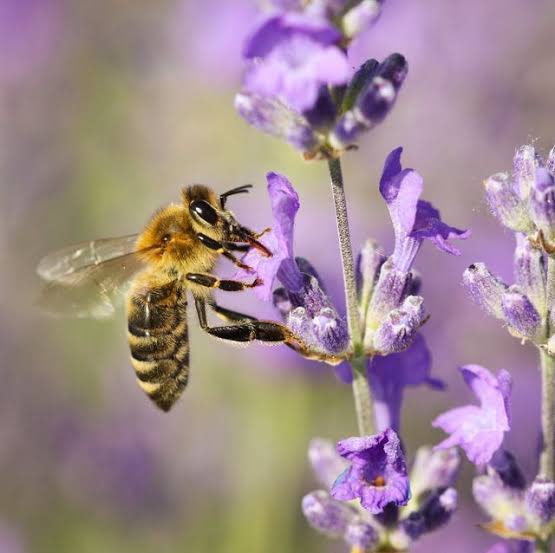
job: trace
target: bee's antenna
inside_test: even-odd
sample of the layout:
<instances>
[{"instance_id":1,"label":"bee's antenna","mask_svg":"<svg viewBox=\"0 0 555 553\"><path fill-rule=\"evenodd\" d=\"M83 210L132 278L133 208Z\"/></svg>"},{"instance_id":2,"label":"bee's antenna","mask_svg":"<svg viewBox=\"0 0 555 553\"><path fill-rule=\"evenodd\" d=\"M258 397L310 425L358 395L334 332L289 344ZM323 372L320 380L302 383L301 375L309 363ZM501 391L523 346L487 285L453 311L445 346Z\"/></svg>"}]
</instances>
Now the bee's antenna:
<instances>
[{"instance_id":1,"label":"bee's antenna","mask_svg":"<svg viewBox=\"0 0 555 553\"><path fill-rule=\"evenodd\" d=\"M247 184L235 188L228 191L220 195L220 201L223 209L225 206L225 204L229 196L238 194L243 193L248 193L249 191L253 186L252 184Z\"/></svg>"}]
</instances>

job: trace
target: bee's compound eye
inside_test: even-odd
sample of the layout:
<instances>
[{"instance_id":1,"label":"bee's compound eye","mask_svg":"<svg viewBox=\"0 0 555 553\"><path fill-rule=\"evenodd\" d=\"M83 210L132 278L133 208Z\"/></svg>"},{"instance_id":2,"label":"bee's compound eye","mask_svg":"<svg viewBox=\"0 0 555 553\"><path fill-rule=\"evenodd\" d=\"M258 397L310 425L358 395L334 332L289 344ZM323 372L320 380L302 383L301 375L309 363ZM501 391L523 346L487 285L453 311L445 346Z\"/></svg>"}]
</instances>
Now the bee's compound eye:
<instances>
[{"instance_id":1,"label":"bee's compound eye","mask_svg":"<svg viewBox=\"0 0 555 553\"><path fill-rule=\"evenodd\" d=\"M195 200L190 203L189 208L190 212L196 219L200 219L204 222L212 226L216 225L218 219L218 215L215 209L207 202L203 200Z\"/></svg>"}]
</instances>

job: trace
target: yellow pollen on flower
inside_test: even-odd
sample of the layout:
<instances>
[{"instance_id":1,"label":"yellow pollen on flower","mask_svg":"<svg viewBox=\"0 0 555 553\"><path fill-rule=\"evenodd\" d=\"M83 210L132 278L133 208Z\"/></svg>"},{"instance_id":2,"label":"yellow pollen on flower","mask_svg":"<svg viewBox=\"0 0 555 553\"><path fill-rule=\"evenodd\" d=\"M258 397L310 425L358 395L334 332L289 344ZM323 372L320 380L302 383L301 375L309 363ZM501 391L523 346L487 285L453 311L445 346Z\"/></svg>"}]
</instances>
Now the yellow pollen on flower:
<instances>
[{"instance_id":1,"label":"yellow pollen on flower","mask_svg":"<svg viewBox=\"0 0 555 553\"><path fill-rule=\"evenodd\" d=\"M380 475L381 476L377 476L370 484L376 487L384 487L386 483L384 477Z\"/></svg>"}]
</instances>

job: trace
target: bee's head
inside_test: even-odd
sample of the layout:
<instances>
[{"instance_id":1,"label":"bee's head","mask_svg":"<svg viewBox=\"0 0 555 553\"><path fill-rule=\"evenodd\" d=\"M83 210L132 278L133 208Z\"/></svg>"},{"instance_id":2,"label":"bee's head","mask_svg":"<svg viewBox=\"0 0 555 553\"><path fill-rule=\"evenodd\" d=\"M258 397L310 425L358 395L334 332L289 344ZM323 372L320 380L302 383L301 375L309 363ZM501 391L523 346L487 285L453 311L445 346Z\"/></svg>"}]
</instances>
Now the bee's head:
<instances>
[{"instance_id":1,"label":"bee's head","mask_svg":"<svg viewBox=\"0 0 555 553\"><path fill-rule=\"evenodd\" d=\"M258 249L266 255L272 256L266 247L257 240L257 235L252 231L238 222L232 212L226 209L227 198L232 195L248 192L252 185L246 185L233 189L218 196L209 187L202 185L193 185L184 189L182 193L184 206L189 213L194 230L208 235L213 238L227 241L248 243L252 247Z\"/></svg>"}]
</instances>

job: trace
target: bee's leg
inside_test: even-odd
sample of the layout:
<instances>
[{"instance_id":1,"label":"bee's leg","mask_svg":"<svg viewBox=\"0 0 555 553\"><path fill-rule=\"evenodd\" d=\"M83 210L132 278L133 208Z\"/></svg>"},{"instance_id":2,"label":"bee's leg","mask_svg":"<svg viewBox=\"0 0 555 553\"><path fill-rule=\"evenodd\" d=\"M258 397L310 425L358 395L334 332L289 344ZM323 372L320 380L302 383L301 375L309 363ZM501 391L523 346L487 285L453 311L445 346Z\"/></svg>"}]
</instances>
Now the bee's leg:
<instances>
[{"instance_id":1,"label":"bee's leg","mask_svg":"<svg viewBox=\"0 0 555 553\"><path fill-rule=\"evenodd\" d=\"M344 356L329 354L323 352L311 350L300 337L296 336L292 331L283 325L272 321L263 321L252 319L228 326L210 327L207 322L206 303L203 298L195 298L195 304L201 328L209 334L223 340L242 343L251 342L256 340L270 344L284 344L308 359L323 361L333 365L338 364L344 360ZM236 315L241 315L233 312Z\"/></svg>"},{"instance_id":2,"label":"bee's leg","mask_svg":"<svg viewBox=\"0 0 555 553\"><path fill-rule=\"evenodd\" d=\"M202 233L198 233L196 236L199 241L208 248L222 255L231 261L235 265L240 268L251 272L254 270L245 264L240 260L235 257L228 249L230 249L228 245L224 246L224 244L213 239ZM241 249L238 251L242 251Z\"/></svg>"},{"instance_id":3,"label":"bee's leg","mask_svg":"<svg viewBox=\"0 0 555 553\"><path fill-rule=\"evenodd\" d=\"M240 282L242 281L219 279L212 275L205 273L186 273L186 279L198 285L210 288L217 288L226 291L240 291L258 286L262 284L262 279L257 278L251 283Z\"/></svg>"},{"instance_id":4,"label":"bee's leg","mask_svg":"<svg viewBox=\"0 0 555 553\"><path fill-rule=\"evenodd\" d=\"M248 244L242 244L226 241L222 241L221 243L223 247L227 250L232 251L236 251L245 253L249 251L252 247Z\"/></svg>"},{"instance_id":5,"label":"bee's leg","mask_svg":"<svg viewBox=\"0 0 555 553\"><path fill-rule=\"evenodd\" d=\"M248 320L255 321L256 319L255 317L234 311L223 307L213 302L207 302L207 304L218 316L224 320L229 322L233 322L248 321Z\"/></svg>"}]
</instances>

